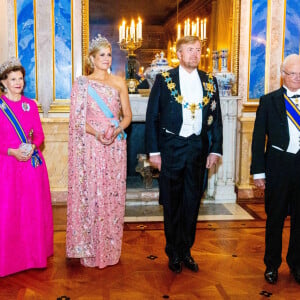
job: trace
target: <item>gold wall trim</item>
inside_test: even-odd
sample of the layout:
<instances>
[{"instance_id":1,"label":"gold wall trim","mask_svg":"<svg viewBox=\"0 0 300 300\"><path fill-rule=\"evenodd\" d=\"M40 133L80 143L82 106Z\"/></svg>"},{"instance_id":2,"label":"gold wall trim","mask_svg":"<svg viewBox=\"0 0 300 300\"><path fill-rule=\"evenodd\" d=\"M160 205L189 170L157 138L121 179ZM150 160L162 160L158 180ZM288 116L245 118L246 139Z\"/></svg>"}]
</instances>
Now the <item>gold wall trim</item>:
<instances>
[{"instance_id":1,"label":"gold wall trim","mask_svg":"<svg viewBox=\"0 0 300 300\"><path fill-rule=\"evenodd\" d=\"M34 49L35 67L35 85L36 95L35 100L37 103L39 107L39 109L42 113L42 108L40 104L38 102L38 75L37 66L38 62L37 57L37 34L36 15L37 17L36 8L36 0L33 0L33 7L34 35L34 43L35 51ZM18 59L18 27L17 4L17 0L14 0L14 13L15 19L14 17L15 31L15 55Z\"/></svg>"},{"instance_id":2,"label":"gold wall trim","mask_svg":"<svg viewBox=\"0 0 300 300\"><path fill-rule=\"evenodd\" d=\"M256 102L250 103L252 102L243 104L242 112L248 113L252 113L257 111L258 105L260 103Z\"/></svg>"},{"instance_id":3,"label":"gold wall trim","mask_svg":"<svg viewBox=\"0 0 300 300\"><path fill-rule=\"evenodd\" d=\"M17 21L17 0L14 0L14 12L15 20L14 18L15 28L15 54L17 58L18 56L18 36Z\"/></svg>"},{"instance_id":4,"label":"gold wall trim","mask_svg":"<svg viewBox=\"0 0 300 300\"><path fill-rule=\"evenodd\" d=\"M53 101L54 103L56 99L55 88L55 54L55 23L54 6L54 0L51 1L52 19L52 61L53 65L52 69L53 73Z\"/></svg>"},{"instance_id":5,"label":"gold wall trim","mask_svg":"<svg viewBox=\"0 0 300 300\"><path fill-rule=\"evenodd\" d=\"M264 92L265 94L268 93L269 89L270 81L270 55L271 35L272 37L271 30L272 9L272 5L271 0L268 0L267 3L267 19L266 38L266 43L265 52L266 50L265 59L265 73Z\"/></svg>"},{"instance_id":6,"label":"gold wall trim","mask_svg":"<svg viewBox=\"0 0 300 300\"><path fill-rule=\"evenodd\" d=\"M53 0L51 1L52 17L52 46L53 68L53 99L54 99L50 107L49 113L61 113L70 112L70 99L57 99L55 90L56 86L55 73L55 13L54 9L55 1ZM70 10L71 10L70 14L71 30L71 62L72 66L71 73L71 84L73 83L74 79L74 41L73 36L74 32L73 19L73 1L71 1L70 6Z\"/></svg>"},{"instance_id":7,"label":"gold wall trim","mask_svg":"<svg viewBox=\"0 0 300 300\"><path fill-rule=\"evenodd\" d=\"M282 48L282 61L284 60L284 56L285 42L285 35L286 19L286 0L284 2L284 8L283 23L283 33Z\"/></svg>"},{"instance_id":8,"label":"gold wall trim","mask_svg":"<svg viewBox=\"0 0 300 300\"><path fill-rule=\"evenodd\" d=\"M73 1L71 1L71 14L70 18L71 24L71 60L72 64L71 71L71 85L73 84L74 80L74 43L73 39L74 33L73 18Z\"/></svg>"},{"instance_id":9,"label":"gold wall trim","mask_svg":"<svg viewBox=\"0 0 300 300\"><path fill-rule=\"evenodd\" d=\"M37 31L36 18L37 14L36 9L36 0L34 0L33 3L33 7L34 25L34 40L35 50L34 54L35 58L35 76L36 86L35 84L36 92L36 102L38 102L38 72L37 67L38 63L37 54Z\"/></svg>"},{"instance_id":10,"label":"gold wall trim","mask_svg":"<svg viewBox=\"0 0 300 300\"><path fill-rule=\"evenodd\" d=\"M252 24L252 7L253 3L252 0L250 2L250 17L249 36L249 40L248 63L248 72L247 89L247 101L249 101L249 94L250 80L250 76L251 58L251 42Z\"/></svg>"},{"instance_id":11,"label":"gold wall trim","mask_svg":"<svg viewBox=\"0 0 300 300\"><path fill-rule=\"evenodd\" d=\"M86 58L88 54L89 38L89 0L82 0L82 74L85 75L85 56Z\"/></svg>"},{"instance_id":12,"label":"gold wall trim","mask_svg":"<svg viewBox=\"0 0 300 300\"><path fill-rule=\"evenodd\" d=\"M70 111L70 99L62 99L58 101L54 101L50 106L50 108L49 113L69 113Z\"/></svg>"},{"instance_id":13,"label":"gold wall trim","mask_svg":"<svg viewBox=\"0 0 300 300\"><path fill-rule=\"evenodd\" d=\"M232 36L233 34L232 41L232 48L231 52L232 58L231 56L232 66L232 71L235 76L236 80L236 83L234 84L232 89L233 95L238 95L239 73L239 54L240 34L240 0L234 0L233 3L233 19Z\"/></svg>"}]
</instances>

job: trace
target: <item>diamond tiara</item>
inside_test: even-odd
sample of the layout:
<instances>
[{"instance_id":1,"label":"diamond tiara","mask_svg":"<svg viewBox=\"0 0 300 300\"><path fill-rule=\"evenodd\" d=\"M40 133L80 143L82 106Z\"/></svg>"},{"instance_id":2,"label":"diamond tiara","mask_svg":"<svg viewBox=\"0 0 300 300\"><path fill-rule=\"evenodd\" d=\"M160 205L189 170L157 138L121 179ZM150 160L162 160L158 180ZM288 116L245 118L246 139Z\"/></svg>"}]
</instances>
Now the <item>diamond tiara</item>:
<instances>
[{"instance_id":1,"label":"diamond tiara","mask_svg":"<svg viewBox=\"0 0 300 300\"><path fill-rule=\"evenodd\" d=\"M104 37L100 35L102 34L99 34L93 39L92 40L89 47L89 51L91 51L99 46L99 44L104 43L110 44L108 40Z\"/></svg>"},{"instance_id":2,"label":"diamond tiara","mask_svg":"<svg viewBox=\"0 0 300 300\"><path fill-rule=\"evenodd\" d=\"M17 66L22 66L20 61L16 57L12 57L10 58L6 61L0 65L0 75L4 73L3 72L9 68L11 68Z\"/></svg>"}]
</instances>

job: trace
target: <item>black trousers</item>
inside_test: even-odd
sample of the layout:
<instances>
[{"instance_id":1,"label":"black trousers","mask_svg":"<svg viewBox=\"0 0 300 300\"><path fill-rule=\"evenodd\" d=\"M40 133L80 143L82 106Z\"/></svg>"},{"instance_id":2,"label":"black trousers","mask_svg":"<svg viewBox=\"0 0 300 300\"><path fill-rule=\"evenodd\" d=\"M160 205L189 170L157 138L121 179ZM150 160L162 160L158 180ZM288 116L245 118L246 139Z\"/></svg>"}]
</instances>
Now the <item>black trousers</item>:
<instances>
[{"instance_id":1,"label":"black trousers","mask_svg":"<svg viewBox=\"0 0 300 300\"><path fill-rule=\"evenodd\" d=\"M164 209L164 228L166 240L166 252L169 258L173 259L176 257L183 258L187 255L190 255L190 250L194 242L197 219L201 197L203 193L203 184L208 148L208 141L202 135L198 136L194 135L186 138L170 134L164 133L162 138L161 149L162 165L159 179L160 197L160 204L162 204Z\"/></svg>"},{"instance_id":2,"label":"black trousers","mask_svg":"<svg viewBox=\"0 0 300 300\"><path fill-rule=\"evenodd\" d=\"M264 261L267 267L279 268L282 261L282 232L286 216L290 213L291 219L289 246L286 259L290 268L300 268L300 153L296 154L292 154L280 151L271 147L267 154L266 169L265 209L267 214L265 244L265 252Z\"/></svg>"}]
</instances>

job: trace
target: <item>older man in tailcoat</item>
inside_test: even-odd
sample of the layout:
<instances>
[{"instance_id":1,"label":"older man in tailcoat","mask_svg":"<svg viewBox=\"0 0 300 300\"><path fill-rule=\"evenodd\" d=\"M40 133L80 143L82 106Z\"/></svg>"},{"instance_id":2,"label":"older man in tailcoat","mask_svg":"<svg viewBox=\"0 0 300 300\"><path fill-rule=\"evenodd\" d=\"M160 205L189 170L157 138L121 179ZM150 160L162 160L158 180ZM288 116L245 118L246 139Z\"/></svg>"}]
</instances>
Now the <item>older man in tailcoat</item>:
<instances>
[{"instance_id":1,"label":"older man in tailcoat","mask_svg":"<svg viewBox=\"0 0 300 300\"><path fill-rule=\"evenodd\" d=\"M176 273L180 273L182 269L182 264L194 272L198 272L198 265L191 255L191 248L194 243L197 219L201 197L204 191L206 171L217 163L222 153L222 122L219 95L216 79L212 76L197 69L201 56L201 43L197 37L188 36L177 41L176 49L180 63L179 67L157 75L150 94L146 117L146 150L150 157L150 163L161 171L159 180L160 202L164 209L164 226L166 241L165 251L169 258L169 268Z\"/></svg>"},{"instance_id":2,"label":"older man in tailcoat","mask_svg":"<svg viewBox=\"0 0 300 300\"><path fill-rule=\"evenodd\" d=\"M265 241L265 250L264 261L266 268L264 275L267 282L273 284L277 282L278 276L278 270L282 261L282 232L285 219L289 211L291 218L290 236L288 252L286 259L292 274L297 282L300 283L300 186L299 182L300 178L300 112L299 108L300 100L300 59L299 55L293 54L286 57L281 66L281 75L283 82L283 86L276 90L266 95L262 96L257 110L255 124L253 133L251 175L253 174L254 183L260 189L265 190L265 210L267 215Z\"/></svg>"}]
</instances>

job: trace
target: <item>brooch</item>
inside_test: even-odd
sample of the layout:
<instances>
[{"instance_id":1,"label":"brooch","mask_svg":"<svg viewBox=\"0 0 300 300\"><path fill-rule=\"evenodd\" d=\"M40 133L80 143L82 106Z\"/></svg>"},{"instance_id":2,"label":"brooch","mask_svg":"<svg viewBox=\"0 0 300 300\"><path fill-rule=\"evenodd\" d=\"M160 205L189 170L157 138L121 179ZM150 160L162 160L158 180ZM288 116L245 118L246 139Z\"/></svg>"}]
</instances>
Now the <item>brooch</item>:
<instances>
[{"instance_id":1,"label":"brooch","mask_svg":"<svg viewBox=\"0 0 300 300\"><path fill-rule=\"evenodd\" d=\"M211 104L211 109L213 112L216 108L217 104L215 100L213 100Z\"/></svg>"},{"instance_id":2,"label":"brooch","mask_svg":"<svg viewBox=\"0 0 300 300\"><path fill-rule=\"evenodd\" d=\"M3 101L0 105L0 106L4 111L6 109L6 105Z\"/></svg>"},{"instance_id":3,"label":"brooch","mask_svg":"<svg viewBox=\"0 0 300 300\"><path fill-rule=\"evenodd\" d=\"M28 112L26 111L30 111L30 105L28 103L24 102L23 101L22 106L23 111Z\"/></svg>"}]
</instances>

